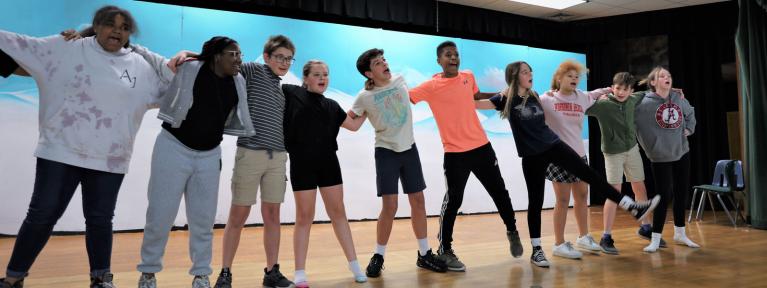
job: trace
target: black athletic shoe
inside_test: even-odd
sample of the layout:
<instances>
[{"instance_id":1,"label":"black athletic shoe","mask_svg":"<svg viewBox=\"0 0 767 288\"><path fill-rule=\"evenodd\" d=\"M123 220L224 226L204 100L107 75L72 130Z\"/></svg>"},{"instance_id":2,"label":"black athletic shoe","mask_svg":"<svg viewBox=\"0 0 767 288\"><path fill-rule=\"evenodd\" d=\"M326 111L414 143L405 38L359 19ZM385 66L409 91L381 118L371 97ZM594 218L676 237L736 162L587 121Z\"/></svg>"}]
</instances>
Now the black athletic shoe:
<instances>
[{"instance_id":1,"label":"black athletic shoe","mask_svg":"<svg viewBox=\"0 0 767 288\"><path fill-rule=\"evenodd\" d=\"M523 247L517 230L513 231L507 231L507 239L509 240L510 244L510 248L511 254L514 258L518 258L522 256L523 254Z\"/></svg>"},{"instance_id":2,"label":"black athletic shoe","mask_svg":"<svg viewBox=\"0 0 767 288\"><path fill-rule=\"evenodd\" d=\"M637 234L640 238L650 241L651 240L652 230L650 229L645 229L641 227L638 229ZM664 248L668 247L667 246L666 241L662 239L660 241L659 247Z\"/></svg>"},{"instance_id":3,"label":"black athletic shoe","mask_svg":"<svg viewBox=\"0 0 767 288\"><path fill-rule=\"evenodd\" d=\"M600 248L603 253L616 255L619 254L619 250L614 246L614 240L610 237L612 236L603 236L599 243Z\"/></svg>"},{"instance_id":4,"label":"black athletic shoe","mask_svg":"<svg viewBox=\"0 0 767 288\"><path fill-rule=\"evenodd\" d=\"M286 278L279 270L279 264L273 265L271 270L267 272L266 268L263 269L265 274L263 280L263 286L270 288L291 288L295 287L294 283Z\"/></svg>"},{"instance_id":5,"label":"black athletic shoe","mask_svg":"<svg viewBox=\"0 0 767 288\"><path fill-rule=\"evenodd\" d=\"M91 277L90 288L113 288L117 287L113 284L113 274L111 273L106 273L100 277Z\"/></svg>"},{"instance_id":6,"label":"black athletic shoe","mask_svg":"<svg viewBox=\"0 0 767 288\"><path fill-rule=\"evenodd\" d=\"M447 271L447 267L446 263L439 259L433 254L430 248L425 255L421 256L419 251L417 252L418 256L416 264L418 267L430 270L436 272L443 273Z\"/></svg>"},{"instance_id":7,"label":"black athletic shoe","mask_svg":"<svg viewBox=\"0 0 767 288\"><path fill-rule=\"evenodd\" d=\"M630 205L627 210L635 217L637 221L641 221L651 213L655 209L658 204L660 200L660 195L657 195L650 200L646 201L636 202Z\"/></svg>"},{"instance_id":8,"label":"black athletic shoe","mask_svg":"<svg viewBox=\"0 0 767 288\"><path fill-rule=\"evenodd\" d=\"M375 253L371 258L369 263L366 269L366 274L368 277L375 278L380 276L381 275L381 271L385 269L383 265L384 261L384 259L382 255Z\"/></svg>"},{"instance_id":9,"label":"black athletic shoe","mask_svg":"<svg viewBox=\"0 0 767 288\"><path fill-rule=\"evenodd\" d=\"M217 278L214 288L232 288L232 275L229 268L223 268Z\"/></svg>"},{"instance_id":10,"label":"black athletic shoe","mask_svg":"<svg viewBox=\"0 0 767 288\"><path fill-rule=\"evenodd\" d=\"M23 284L24 280L23 278L16 281L15 283L11 284L5 281L5 278L0 278L0 288L23 288L24 282Z\"/></svg>"}]
</instances>

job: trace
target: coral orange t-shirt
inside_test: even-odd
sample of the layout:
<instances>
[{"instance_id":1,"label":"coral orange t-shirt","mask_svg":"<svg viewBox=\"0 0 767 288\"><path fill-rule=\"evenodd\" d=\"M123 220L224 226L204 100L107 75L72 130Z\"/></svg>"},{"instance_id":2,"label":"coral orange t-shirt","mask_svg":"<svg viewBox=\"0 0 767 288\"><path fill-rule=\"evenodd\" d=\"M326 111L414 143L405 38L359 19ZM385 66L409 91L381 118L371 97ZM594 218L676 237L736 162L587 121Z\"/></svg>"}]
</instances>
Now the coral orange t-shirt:
<instances>
[{"instance_id":1,"label":"coral orange t-shirt","mask_svg":"<svg viewBox=\"0 0 767 288\"><path fill-rule=\"evenodd\" d=\"M455 77L445 78L442 73L435 74L433 78L410 90L409 95L412 102L417 103L421 101L426 101L433 113L442 141L445 152L465 152L479 147L488 143L489 141L480 123L475 110L474 96L479 90L476 84L474 76L469 70L462 71Z\"/></svg>"}]
</instances>

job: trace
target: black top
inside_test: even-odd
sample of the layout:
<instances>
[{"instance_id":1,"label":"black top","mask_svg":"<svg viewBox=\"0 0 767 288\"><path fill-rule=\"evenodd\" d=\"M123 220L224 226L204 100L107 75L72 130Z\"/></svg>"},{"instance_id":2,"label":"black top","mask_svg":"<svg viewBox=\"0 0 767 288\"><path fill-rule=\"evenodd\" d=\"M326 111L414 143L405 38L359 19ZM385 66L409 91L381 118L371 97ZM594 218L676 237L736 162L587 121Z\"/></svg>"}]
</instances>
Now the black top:
<instances>
[{"instance_id":1,"label":"black top","mask_svg":"<svg viewBox=\"0 0 767 288\"><path fill-rule=\"evenodd\" d=\"M284 122L284 132L287 151L292 154L313 155L320 155L320 153L332 153L339 149L336 140L341 126L347 115L335 100L324 97L323 95L311 92L300 86L285 84L282 88L286 98L286 104Z\"/></svg>"},{"instance_id":2,"label":"black top","mask_svg":"<svg viewBox=\"0 0 767 288\"><path fill-rule=\"evenodd\" d=\"M6 78L13 74L14 71L19 67L18 63L7 54L1 50L0 51L0 76Z\"/></svg>"},{"instance_id":3,"label":"black top","mask_svg":"<svg viewBox=\"0 0 767 288\"><path fill-rule=\"evenodd\" d=\"M223 132L226 120L239 101L233 77L218 77L206 62L200 69L194 83L193 92L193 104L179 128L172 128L169 123L163 123L162 127L175 136L178 140L191 149L203 151L211 150L218 146L223 139Z\"/></svg>"},{"instance_id":4,"label":"black top","mask_svg":"<svg viewBox=\"0 0 767 288\"><path fill-rule=\"evenodd\" d=\"M520 97L512 97L512 109L508 119L510 124L519 157L533 156L545 152L558 142L562 140L549 128L545 122L544 110L536 97L529 96L523 108L522 105L523 99ZM499 111L503 110L506 104L507 97L497 94L489 99Z\"/></svg>"}]
</instances>

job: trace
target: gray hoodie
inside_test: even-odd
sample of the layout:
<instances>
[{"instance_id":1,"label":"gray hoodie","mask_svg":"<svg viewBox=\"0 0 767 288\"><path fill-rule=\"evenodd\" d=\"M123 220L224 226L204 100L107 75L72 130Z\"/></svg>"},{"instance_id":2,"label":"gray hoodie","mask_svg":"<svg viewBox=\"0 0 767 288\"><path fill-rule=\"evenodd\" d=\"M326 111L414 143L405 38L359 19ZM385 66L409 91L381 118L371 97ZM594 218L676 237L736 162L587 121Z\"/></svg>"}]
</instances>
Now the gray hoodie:
<instances>
[{"instance_id":1,"label":"gray hoodie","mask_svg":"<svg viewBox=\"0 0 767 288\"><path fill-rule=\"evenodd\" d=\"M679 160L683 155L689 152L688 138L683 134L685 129L689 130L691 134L695 132L696 122L694 108L686 99L682 99L678 93L672 91L667 99L662 98L653 92L648 92L644 98L636 107L635 121L637 132L637 138L649 159L653 162L671 162Z\"/></svg>"}]
</instances>

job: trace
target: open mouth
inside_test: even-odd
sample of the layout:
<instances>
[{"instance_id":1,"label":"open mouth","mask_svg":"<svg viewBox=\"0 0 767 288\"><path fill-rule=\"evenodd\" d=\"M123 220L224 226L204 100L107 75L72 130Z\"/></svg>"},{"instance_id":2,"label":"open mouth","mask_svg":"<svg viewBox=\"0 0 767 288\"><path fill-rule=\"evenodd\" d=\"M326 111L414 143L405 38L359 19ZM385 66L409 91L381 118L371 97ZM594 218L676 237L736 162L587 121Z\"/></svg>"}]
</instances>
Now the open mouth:
<instances>
[{"instance_id":1,"label":"open mouth","mask_svg":"<svg viewBox=\"0 0 767 288\"><path fill-rule=\"evenodd\" d=\"M120 44L121 39L119 37L111 36L107 38L108 43L113 44Z\"/></svg>"},{"instance_id":2,"label":"open mouth","mask_svg":"<svg viewBox=\"0 0 767 288\"><path fill-rule=\"evenodd\" d=\"M569 84L573 87L577 86L577 82L572 82Z\"/></svg>"},{"instance_id":3,"label":"open mouth","mask_svg":"<svg viewBox=\"0 0 767 288\"><path fill-rule=\"evenodd\" d=\"M326 83L318 83L317 85L320 87L325 87L326 85Z\"/></svg>"},{"instance_id":4,"label":"open mouth","mask_svg":"<svg viewBox=\"0 0 767 288\"><path fill-rule=\"evenodd\" d=\"M532 83L533 81L532 77L528 82L528 83Z\"/></svg>"},{"instance_id":5,"label":"open mouth","mask_svg":"<svg viewBox=\"0 0 767 288\"><path fill-rule=\"evenodd\" d=\"M390 73L390 68L389 70L388 68L384 70L384 73L388 73L386 74Z\"/></svg>"}]
</instances>

